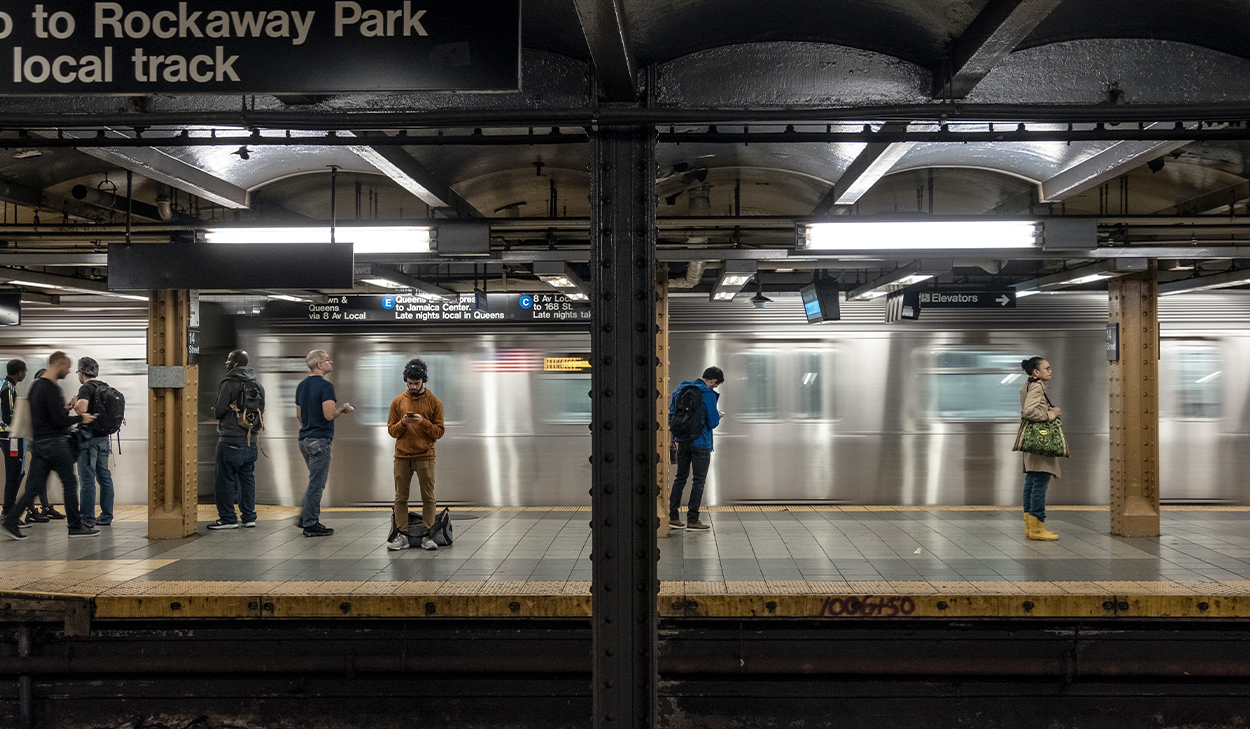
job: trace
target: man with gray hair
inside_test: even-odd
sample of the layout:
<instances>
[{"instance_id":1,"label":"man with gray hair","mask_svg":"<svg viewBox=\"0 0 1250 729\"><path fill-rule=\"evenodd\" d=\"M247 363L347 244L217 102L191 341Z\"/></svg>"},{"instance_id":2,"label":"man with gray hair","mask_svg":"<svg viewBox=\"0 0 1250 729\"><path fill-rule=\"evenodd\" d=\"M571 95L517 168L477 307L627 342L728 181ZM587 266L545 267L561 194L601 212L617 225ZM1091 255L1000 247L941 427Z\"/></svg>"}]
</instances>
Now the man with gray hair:
<instances>
[{"instance_id":1,"label":"man with gray hair","mask_svg":"<svg viewBox=\"0 0 1250 729\"><path fill-rule=\"evenodd\" d=\"M96 526L110 526L113 519L114 489L109 463L111 434L95 427L104 422L98 417L91 425L80 427L80 449L78 457L78 475L80 483L80 493L79 506L82 523L89 528ZM75 412L81 415L86 413L100 417L102 409L100 394L109 388L108 384L99 379L99 363L91 357L83 357L78 360L77 374L81 386L77 396L71 400ZM95 514L97 481L99 485L99 518Z\"/></svg>"},{"instance_id":2,"label":"man with gray hair","mask_svg":"<svg viewBox=\"0 0 1250 729\"><path fill-rule=\"evenodd\" d=\"M331 536L334 530L320 523L319 519L321 498L326 484L331 457L331 449L334 432L334 421L343 414L355 410L349 403L337 404L334 386L324 377L333 370L333 361L325 350L317 349L308 353L305 361L311 373L297 387L295 399L296 415L300 423L299 447L309 470L309 481L298 523L305 537Z\"/></svg>"}]
</instances>

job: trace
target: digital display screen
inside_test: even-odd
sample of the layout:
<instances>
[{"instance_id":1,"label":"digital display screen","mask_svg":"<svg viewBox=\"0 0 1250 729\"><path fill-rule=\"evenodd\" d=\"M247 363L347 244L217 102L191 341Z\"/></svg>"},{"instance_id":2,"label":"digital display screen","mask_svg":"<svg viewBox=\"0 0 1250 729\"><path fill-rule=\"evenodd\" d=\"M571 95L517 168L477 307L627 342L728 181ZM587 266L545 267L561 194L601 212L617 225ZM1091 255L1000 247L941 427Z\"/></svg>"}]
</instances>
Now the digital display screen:
<instances>
[{"instance_id":1,"label":"digital display screen","mask_svg":"<svg viewBox=\"0 0 1250 729\"><path fill-rule=\"evenodd\" d=\"M803 288L801 293L806 317L809 323L820 322L822 319L822 313L818 296L814 285Z\"/></svg>"},{"instance_id":2,"label":"digital display screen","mask_svg":"<svg viewBox=\"0 0 1250 729\"><path fill-rule=\"evenodd\" d=\"M0 325L7 325L11 326L20 325L21 321L21 294L19 290L7 290L5 291L0 291Z\"/></svg>"}]
</instances>

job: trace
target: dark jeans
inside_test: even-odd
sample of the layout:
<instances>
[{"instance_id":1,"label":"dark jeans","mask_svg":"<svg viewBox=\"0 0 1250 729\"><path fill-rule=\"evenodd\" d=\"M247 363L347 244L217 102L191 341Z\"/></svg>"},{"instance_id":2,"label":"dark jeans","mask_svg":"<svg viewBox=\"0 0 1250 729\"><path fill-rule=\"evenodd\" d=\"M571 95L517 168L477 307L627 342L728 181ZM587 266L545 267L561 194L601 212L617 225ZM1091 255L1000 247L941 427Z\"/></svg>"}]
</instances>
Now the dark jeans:
<instances>
[{"instance_id":1,"label":"dark jeans","mask_svg":"<svg viewBox=\"0 0 1250 729\"><path fill-rule=\"evenodd\" d=\"M91 436L82 443L78 461L78 474L81 482L80 493L80 513L83 523L87 526L94 526L97 522L101 524L110 524L113 520L114 486L108 464L111 451L109 436ZM97 481L99 485L99 499L100 513L97 521L95 515Z\"/></svg>"},{"instance_id":2,"label":"dark jeans","mask_svg":"<svg viewBox=\"0 0 1250 729\"><path fill-rule=\"evenodd\" d=\"M307 438L299 441L299 447L309 470L309 480L304 499L299 522L301 527L313 527L319 522L321 498L326 484L331 458L332 438Z\"/></svg>"},{"instance_id":3,"label":"dark jeans","mask_svg":"<svg viewBox=\"0 0 1250 729\"><path fill-rule=\"evenodd\" d=\"M220 521L227 523L237 523L241 517L243 523L254 522L257 517L255 509L255 463L258 457L258 446L239 443L231 443L219 441L216 452L215 487L215 499ZM239 508L239 517L235 512L236 503Z\"/></svg>"},{"instance_id":4,"label":"dark jeans","mask_svg":"<svg viewBox=\"0 0 1250 729\"><path fill-rule=\"evenodd\" d=\"M677 473L672 487L670 501L670 520L678 520L684 488L692 466L694 474L690 493L688 509L688 521L698 521L698 515L711 458L711 451L694 447L688 444L679 442L677 454Z\"/></svg>"},{"instance_id":5,"label":"dark jeans","mask_svg":"<svg viewBox=\"0 0 1250 729\"><path fill-rule=\"evenodd\" d=\"M74 469L76 460L64 435L33 441L31 465L25 489L13 508L6 515L6 525L15 526L19 517L32 506L37 496L46 490L46 484L49 473L55 470L62 482L68 530L73 531L82 526L78 505L78 484Z\"/></svg>"},{"instance_id":6,"label":"dark jeans","mask_svg":"<svg viewBox=\"0 0 1250 729\"><path fill-rule=\"evenodd\" d=\"M1045 503L1048 484L1053 474L1043 472L1026 472L1023 491L1023 509L1025 513L1031 514L1044 523L1045 517Z\"/></svg>"}]
</instances>

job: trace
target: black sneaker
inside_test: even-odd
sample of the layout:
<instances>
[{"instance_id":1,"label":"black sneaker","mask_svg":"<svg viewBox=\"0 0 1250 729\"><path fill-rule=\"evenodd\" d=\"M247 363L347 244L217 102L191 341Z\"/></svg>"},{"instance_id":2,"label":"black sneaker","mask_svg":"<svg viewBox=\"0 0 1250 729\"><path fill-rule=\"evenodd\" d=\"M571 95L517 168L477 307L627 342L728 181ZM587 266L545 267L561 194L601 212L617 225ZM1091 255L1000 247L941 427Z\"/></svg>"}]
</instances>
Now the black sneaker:
<instances>
[{"instance_id":1,"label":"black sneaker","mask_svg":"<svg viewBox=\"0 0 1250 729\"><path fill-rule=\"evenodd\" d=\"M27 535L23 534L18 526L6 521L0 523L0 535L13 540L23 540L28 538Z\"/></svg>"},{"instance_id":2,"label":"black sneaker","mask_svg":"<svg viewBox=\"0 0 1250 729\"><path fill-rule=\"evenodd\" d=\"M333 535L334 530L318 522L312 526L303 528L303 536L308 537L321 537Z\"/></svg>"},{"instance_id":3,"label":"black sneaker","mask_svg":"<svg viewBox=\"0 0 1250 729\"><path fill-rule=\"evenodd\" d=\"M96 537L100 535L100 530L84 526L81 526L75 529L70 529L68 534L70 538L87 537Z\"/></svg>"},{"instance_id":4,"label":"black sneaker","mask_svg":"<svg viewBox=\"0 0 1250 729\"><path fill-rule=\"evenodd\" d=\"M236 522L226 522L220 519L218 519L206 527L210 530L218 530L235 529L239 528L239 524Z\"/></svg>"},{"instance_id":5,"label":"black sneaker","mask_svg":"<svg viewBox=\"0 0 1250 729\"><path fill-rule=\"evenodd\" d=\"M256 528L256 521L247 521L241 522L241 528Z\"/></svg>"},{"instance_id":6,"label":"black sneaker","mask_svg":"<svg viewBox=\"0 0 1250 729\"><path fill-rule=\"evenodd\" d=\"M66 519L66 515L56 510L53 506L50 505L43 508L43 515L49 519L56 520L61 520Z\"/></svg>"},{"instance_id":7,"label":"black sneaker","mask_svg":"<svg viewBox=\"0 0 1250 729\"><path fill-rule=\"evenodd\" d=\"M36 523L48 523L51 519L48 515L36 509L31 508L27 513L27 524Z\"/></svg>"}]
</instances>

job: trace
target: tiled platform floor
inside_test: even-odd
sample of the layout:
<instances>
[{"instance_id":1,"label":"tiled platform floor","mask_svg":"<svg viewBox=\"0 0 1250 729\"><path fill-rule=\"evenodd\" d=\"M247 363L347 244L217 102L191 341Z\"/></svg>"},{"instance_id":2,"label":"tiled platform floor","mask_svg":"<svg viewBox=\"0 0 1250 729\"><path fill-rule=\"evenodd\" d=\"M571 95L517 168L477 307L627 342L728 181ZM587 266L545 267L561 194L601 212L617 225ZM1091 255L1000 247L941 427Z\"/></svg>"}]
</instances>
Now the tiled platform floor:
<instances>
[{"instance_id":1,"label":"tiled platform floor","mask_svg":"<svg viewBox=\"0 0 1250 729\"><path fill-rule=\"evenodd\" d=\"M1046 525L1062 537L1052 544L1024 540L1019 510L1006 507L792 507L713 507L710 532L677 531L660 542L661 595L753 594L816 595L856 594L1073 595L1110 593L1148 595L1250 595L1250 507L1182 507L1164 509L1162 538L1111 538L1104 507L1053 507ZM337 530L332 538L304 538L294 524L295 509L262 506L259 527L209 533L203 526L216 514L202 506L200 535L181 540L147 540L142 507L130 507L99 538L68 540L63 521L32 527L29 540L0 542L0 589L92 595L329 595L587 595L590 582L588 507L456 509L456 545L437 551L386 552L387 511L382 509L330 509L322 520Z\"/></svg>"}]
</instances>

